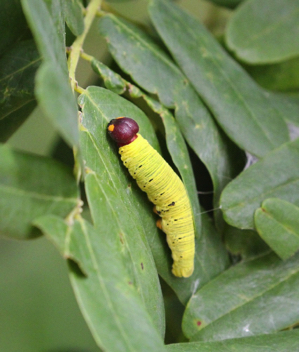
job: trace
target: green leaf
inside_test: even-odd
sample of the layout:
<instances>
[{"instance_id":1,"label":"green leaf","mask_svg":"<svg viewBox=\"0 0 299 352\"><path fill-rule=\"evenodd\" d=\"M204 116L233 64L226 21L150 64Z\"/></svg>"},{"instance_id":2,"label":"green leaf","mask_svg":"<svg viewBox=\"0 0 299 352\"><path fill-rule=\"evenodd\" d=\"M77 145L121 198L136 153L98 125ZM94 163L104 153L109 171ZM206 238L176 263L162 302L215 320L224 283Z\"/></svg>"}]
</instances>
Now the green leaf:
<instances>
[{"instance_id":1,"label":"green leaf","mask_svg":"<svg viewBox=\"0 0 299 352\"><path fill-rule=\"evenodd\" d=\"M141 133L147 129L154 140L154 136L152 128L144 115L136 106L114 94L102 88L96 87L89 87L80 97L79 102L82 107L82 114L81 118L82 130L80 141L86 174L86 192L95 228L100 229L116 237L118 241L123 243L122 250L125 256L125 260L140 294L158 329L164 336L164 308L160 285L153 257L145 235L159 237L158 231L153 220L152 206L145 199L144 194L135 196L135 190L137 186L126 170L122 172L119 157L116 153L117 148L111 140L107 141L107 126L111 119L120 116L132 116L139 124ZM139 198L140 202L135 198ZM170 266L166 269L170 270Z\"/></svg>"},{"instance_id":2,"label":"green leaf","mask_svg":"<svg viewBox=\"0 0 299 352\"><path fill-rule=\"evenodd\" d=\"M161 289L155 265L146 239L144 235L145 230L141 223L137 223L133 217L132 212L119 198L119 190L108 184L103 183L102 178L92 174L88 174L85 179L87 195L92 214L96 230L100 229L105 231L110 236L114 236L116 241L120 242L123 245L121 250L124 258L124 262L130 274L131 279L140 295L145 306L162 338L164 337L165 327L164 307ZM108 219L109 225L104 226ZM103 210L103 203L105 208Z\"/></svg>"},{"instance_id":3,"label":"green leaf","mask_svg":"<svg viewBox=\"0 0 299 352\"><path fill-rule=\"evenodd\" d=\"M298 189L299 181L299 139L285 144L273 151L243 172L226 187L223 192L220 201L225 220L231 225L239 228L246 229L254 229L254 213L256 209L260 207L262 202L267 198L272 197L276 197L290 202L299 205L299 193Z\"/></svg>"},{"instance_id":4,"label":"green leaf","mask_svg":"<svg viewBox=\"0 0 299 352\"><path fill-rule=\"evenodd\" d=\"M63 11L61 7L60 0L55 0L47 1L48 9L44 0L36 2L35 0L21 0L23 10L35 39L38 48L44 60L52 62L56 67L60 67L65 76L67 75L67 68L65 50L64 33L60 32L64 29L64 24L62 16Z\"/></svg>"},{"instance_id":5,"label":"green leaf","mask_svg":"<svg viewBox=\"0 0 299 352\"><path fill-rule=\"evenodd\" d=\"M54 0L47 2L47 7L45 1L21 0L24 11L32 31L39 50L43 58L44 62L40 68L37 75L36 92L37 99L46 114L65 140L71 147L78 144L77 105L69 84L64 41L64 22L62 16L62 8L59 0Z\"/></svg>"},{"instance_id":6,"label":"green leaf","mask_svg":"<svg viewBox=\"0 0 299 352\"><path fill-rule=\"evenodd\" d=\"M44 63L38 71L36 79L36 95L40 105L46 115L57 129L68 144L72 147L78 145L79 136L78 127L78 114L76 101L69 84L68 80L63 79L63 74L59 67L55 67L53 63Z\"/></svg>"},{"instance_id":7,"label":"green leaf","mask_svg":"<svg viewBox=\"0 0 299 352\"><path fill-rule=\"evenodd\" d=\"M281 114L270 105L266 95L236 62L231 59L212 35L194 18L169 1L151 0L149 8L150 16L157 30L171 53L215 117L228 136L241 148L256 156L262 156L288 140L288 131Z\"/></svg>"},{"instance_id":8,"label":"green leaf","mask_svg":"<svg viewBox=\"0 0 299 352\"><path fill-rule=\"evenodd\" d=\"M121 242L116 237L117 233L107 233L105 227L94 229L90 224L79 217L70 227L61 219L53 216L45 216L38 219L35 223L41 229L56 243L63 255L76 261L85 271L83 275L74 263L69 262L70 279L83 315L98 346L107 352L122 351L164 351L163 342L153 324L150 316L146 311L132 277L127 271L124 265Z\"/></svg>"},{"instance_id":9,"label":"green leaf","mask_svg":"<svg viewBox=\"0 0 299 352\"><path fill-rule=\"evenodd\" d=\"M267 89L278 91L294 91L299 89L299 72L298 68L299 62L299 57L294 58L289 60L274 64L266 65L250 66L246 66L246 69L249 73L255 80L258 84Z\"/></svg>"},{"instance_id":10,"label":"green leaf","mask_svg":"<svg viewBox=\"0 0 299 352\"><path fill-rule=\"evenodd\" d=\"M92 68L97 74L103 78L106 88L117 94L122 94L125 92L126 88L126 84L127 82L119 75L113 71L108 67L99 61L95 59L92 59L91 64Z\"/></svg>"},{"instance_id":11,"label":"green leaf","mask_svg":"<svg viewBox=\"0 0 299 352\"><path fill-rule=\"evenodd\" d=\"M226 41L229 48L234 51L237 57L244 61L252 64L271 63L280 62L294 57L299 55L299 24L298 20L299 8L299 0L285 0L282 5L281 0L266 0L262 1L256 0L250 0L245 2L235 11L227 27L226 34Z\"/></svg>"},{"instance_id":12,"label":"green leaf","mask_svg":"<svg viewBox=\"0 0 299 352\"><path fill-rule=\"evenodd\" d=\"M211 2L212 2L217 5L226 7L230 8L234 8L240 4L243 0L207 0Z\"/></svg>"},{"instance_id":13,"label":"green leaf","mask_svg":"<svg viewBox=\"0 0 299 352\"><path fill-rule=\"evenodd\" d=\"M68 26L72 32L75 36L78 36L83 33L84 29L84 21L82 9L81 5L79 0L70 0L66 1L63 1L62 4L64 10L64 14L65 20Z\"/></svg>"},{"instance_id":14,"label":"green leaf","mask_svg":"<svg viewBox=\"0 0 299 352\"><path fill-rule=\"evenodd\" d=\"M299 309L295 303L299 297L299 256L297 255L286 261L281 261L275 254L271 253L263 257L238 264L225 271L194 294L187 306L183 320L183 327L185 334L193 340L211 341L269 333L281 330L298 322Z\"/></svg>"},{"instance_id":15,"label":"green leaf","mask_svg":"<svg viewBox=\"0 0 299 352\"><path fill-rule=\"evenodd\" d=\"M269 103L271 104L284 115L284 119L289 124L287 125L292 124L298 127L299 127L299 96L294 95L290 95L278 93L268 92L269 98ZM290 136L292 137L292 132L290 132ZM294 137L294 135L292 139L296 138Z\"/></svg>"},{"instance_id":16,"label":"green leaf","mask_svg":"<svg viewBox=\"0 0 299 352\"><path fill-rule=\"evenodd\" d=\"M269 247L261 238L256 231L250 230L243 230L227 225L224 232L224 240L227 250L234 255L241 256L242 259L252 258L270 251Z\"/></svg>"},{"instance_id":17,"label":"green leaf","mask_svg":"<svg viewBox=\"0 0 299 352\"><path fill-rule=\"evenodd\" d=\"M256 210L254 219L255 221L255 225L259 234L277 254L277 255L283 259L287 259L299 250L299 208L288 202L274 198L269 198L264 201L261 207Z\"/></svg>"},{"instance_id":18,"label":"green leaf","mask_svg":"<svg viewBox=\"0 0 299 352\"><path fill-rule=\"evenodd\" d=\"M0 51L0 55L4 54L6 50L12 46L18 41L22 39L26 33L27 28L27 24L22 9L20 5L20 0L2 0L1 3L0 21L1 25Z\"/></svg>"},{"instance_id":19,"label":"green leaf","mask_svg":"<svg viewBox=\"0 0 299 352\"><path fill-rule=\"evenodd\" d=\"M32 226L32 221L36 218L44 214L53 214L65 217L79 204L77 186L70 170L55 161L51 159L23 153L15 151L6 146L0 146L0 153L0 216L1 220L0 231L2 235L14 238L23 239L34 237L40 234Z\"/></svg>"},{"instance_id":20,"label":"green leaf","mask_svg":"<svg viewBox=\"0 0 299 352\"><path fill-rule=\"evenodd\" d=\"M190 146L207 167L213 181L215 196L215 207L219 206L217 202L222 189L227 183L229 179L234 177L239 170L239 163L243 160L238 150L221 132L208 111L188 81L178 68L161 49L144 33L137 28L114 16L109 15L103 17L100 22L100 31L107 41L109 50L117 62L125 72L131 75L135 82L148 92L158 95L159 99L164 106L175 109L175 116L182 133Z\"/></svg>"},{"instance_id":21,"label":"green leaf","mask_svg":"<svg viewBox=\"0 0 299 352\"><path fill-rule=\"evenodd\" d=\"M35 43L31 40L20 42L0 58L0 114L1 132L0 140L4 141L9 138L12 133L22 124L32 111L36 104L34 96L34 80L36 71L40 63L40 56L36 49Z\"/></svg>"},{"instance_id":22,"label":"green leaf","mask_svg":"<svg viewBox=\"0 0 299 352\"><path fill-rule=\"evenodd\" d=\"M299 331L297 328L296 330L264 335L233 339L229 339L221 341L205 342L196 342L186 343L167 345L165 349L169 352L195 352L199 351L204 352L213 352L217 351L234 352L238 351L247 352L286 352L295 351L298 345Z\"/></svg>"}]
</instances>

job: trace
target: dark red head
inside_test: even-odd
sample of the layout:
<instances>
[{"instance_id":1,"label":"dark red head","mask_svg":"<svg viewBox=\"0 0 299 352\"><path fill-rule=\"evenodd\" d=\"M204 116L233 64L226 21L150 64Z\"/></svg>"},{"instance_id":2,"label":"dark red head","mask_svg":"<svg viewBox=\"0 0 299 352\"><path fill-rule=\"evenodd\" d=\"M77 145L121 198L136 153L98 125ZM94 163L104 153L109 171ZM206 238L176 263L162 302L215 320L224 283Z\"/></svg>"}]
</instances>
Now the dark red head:
<instances>
[{"instance_id":1,"label":"dark red head","mask_svg":"<svg viewBox=\"0 0 299 352\"><path fill-rule=\"evenodd\" d=\"M137 134L139 130L139 126L138 125L133 119L126 117L119 117L115 119L112 119L108 125L108 132L114 141L116 141L119 146L121 146L129 144L134 141L137 137L136 133Z\"/></svg>"}]
</instances>

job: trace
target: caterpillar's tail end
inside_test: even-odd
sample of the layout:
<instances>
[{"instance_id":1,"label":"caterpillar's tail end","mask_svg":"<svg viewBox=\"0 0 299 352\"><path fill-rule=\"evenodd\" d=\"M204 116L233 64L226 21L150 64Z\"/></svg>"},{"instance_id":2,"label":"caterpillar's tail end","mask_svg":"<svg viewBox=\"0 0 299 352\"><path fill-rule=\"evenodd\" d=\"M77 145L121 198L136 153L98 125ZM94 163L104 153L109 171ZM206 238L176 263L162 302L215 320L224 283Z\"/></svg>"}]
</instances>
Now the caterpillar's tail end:
<instances>
[{"instance_id":1,"label":"caterpillar's tail end","mask_svg":"<svg viewBox=\"0 0 299 352\"><path fill-rule=\"evenodd\" d=\"M194 266L188 268L182 267L184 268L178 267L180 266L176 263L174 263L172 269L172 273L177 277L182 277L186 278L190 277L193 273L194 269Z\"/></svg>"}]
</instances>

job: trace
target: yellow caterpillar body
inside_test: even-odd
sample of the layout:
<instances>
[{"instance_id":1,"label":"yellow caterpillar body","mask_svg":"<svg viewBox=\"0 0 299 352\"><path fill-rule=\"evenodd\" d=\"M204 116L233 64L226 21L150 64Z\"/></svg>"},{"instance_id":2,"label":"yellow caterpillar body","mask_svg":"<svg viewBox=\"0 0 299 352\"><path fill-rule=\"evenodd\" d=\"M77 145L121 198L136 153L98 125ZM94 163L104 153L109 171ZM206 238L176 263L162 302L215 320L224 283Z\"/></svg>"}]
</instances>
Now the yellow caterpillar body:
<instances>
[{"instance_id":1,"label":"yellow caterpillar body","mask_svg":"<svg viewBox=\"0 0 299 352\"><path fill-rule=\"evenodd\" d=\"M195 252L193 219L190 202L184 186L181 180L168 164L154 148L138 133L137 138L130 143L119 148L119 153L124 164L128 169L132 177L136 180L139 187L146 192L150 201L155 204L156 213L160 215L162 219L159 227L167 234L167 242L172 252L173 264L172 271L175 276L180 277L188 277L192 275L194 268L194 256Z\"/></svg>"}]
</instances>

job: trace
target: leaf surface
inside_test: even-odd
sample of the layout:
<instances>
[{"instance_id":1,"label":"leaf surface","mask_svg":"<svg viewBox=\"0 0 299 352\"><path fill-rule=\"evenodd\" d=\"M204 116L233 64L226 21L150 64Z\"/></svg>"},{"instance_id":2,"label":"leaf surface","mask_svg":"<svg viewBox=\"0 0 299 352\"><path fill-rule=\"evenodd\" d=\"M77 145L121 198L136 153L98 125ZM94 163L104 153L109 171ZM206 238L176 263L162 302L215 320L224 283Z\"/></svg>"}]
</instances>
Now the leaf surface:
<instances>
[{"instance_id":1,"label":"leaf surface","mask_svg":"<svg viewBox=\"0 0 299 352\"><path fill-rule=\"evenodd\" d=\"M8 49L22 39L26 33L27 25L19 0L2 0L1 3L0 21L1 25L0 51L0 55L3 55L6 51Z\"/></svg>"},{"instance_id":2,"label":"leaf surface","mask_svg":"<svg viewBox=\"0 0 299 352\"><path fill-rule=\"evenodd\" d=\"M285 120L288 124L289 128L291 123L293 125L299 127L299 97L295 95L280 94L272 92L269 92L269 99L270 103L274 105L276 109L280 110L284 115ZM294 139L296 138L290 133L290 136Z\"/></svg>"},{"instance_id":3,"label":"leaf surface","mask_svg":"<svg viewBox=\"0 0 299 352\"><path fill-rule=\"evenodd\" d=\"M263 201L267 198L279 198L290 202L298 206L299 204L299 166L298 162L299 154L299 139L295 139L294 141L286 143L279 148L273 151L243 172L226 187L223 192L220 201L225 219L230 225L244 229L254 229L254 213L256 209L260 207Z\"/></svg>"},{"instance_id":4,"label":"leaf surface","mask_svg":"<svg viewBox=\"0 0 299 352\"><path fill-rule=\"evenodd\" d=\"M32 111L36 104L34 94L34 81L36 72L41 60L33 40L29 40L27 41L19 42L10 50L5 53L0 59L0 120L1 125L0 140L4 142L8 139L13 132L22 124Z\"/></svg>"},{"instance_id":5,"label":"leaf surface","mask_svg":"<svg viewBox=\"0 0 299 352\"><path fill-rule=\"evenodd\" d=\"M170 1L152 0L149 6L149 12L154 25L173 56L227 135L241 148L256 156L261 156L289 140L287 127L280 113L268 103L266 95L238 64L227 54L216 40L204 27L199 21L179 8Z\"/></svg>"},{"instance_id":6,"label":"leaf surface","mask_svg":"<svg viewBox=\"0 0 299 352\"><path fill-rule=\"evenodd\" d=\"M62 78L63 74L59 68L55 68L54 64L46 62L42 65L37 74L36 83L36 95L41 107L61 135L70 146L77 146L79 137L78 126L78 113L75 99L70 87L68 80Z\"/></svg>"},{"instance_id":7,"label":"leaf surface","mask_svg":"<svg viewBox=\"0 0 299 352\"><path fill-rule=\"evenodd\" d=\"M224 232L224 241L227 249L230 253L243 259L247 259L255 257L262 254L268 253L271 249L269 247L258 234L255 230L243 230L227 225Z\"/></svg>"},{"instance_id":8,"label":"leaf surface","mask_svg":"<svg viewBox=\"0 0 299 352\"><path fill-rule=\"evenodd\" d=\"M52 216L45 216L38 219L35 224L46 233L57 246L65 257L75 260L84 271L84 275L73 262L69 262L70 278L79 305L93 336L99 347L109 352L118 351L164 351L163 341L156 330L150 317L142 303L136 287L126 269L121 254L122 249L120 241L115 241L116 237L112 234L107 235L105 228L95 230L90 224L79 217L70 227L62 219Z\"/></svg>"},{"instance_id":9,"label":"leaf surface","mask_svg":"<svg viewBox=\"0 0 299 352\"><path fill-rule=\"evenodd\" d=\"M270 247L275 251L277 255L283 259L286 259L290 257L299 250L299 207L278 198L269 198L264 201L261 207L256 210L254 219L255 221L255 225L259 234Z\"/></svg>"},{"instance_id":10,"label":"leaf surface","mask_svg":"<svg viewBox=\"0 0 299 352\"><path fill-rule=\"evenodd\" d=\"M226 41L229 48L235 52L236 56L242 60L251 64L272 63L281 62L299 55L299 24L298 20L299 12L299 0L285 0L282 7L281 0L266 0L262 1L256 0L251 0L245 2L235 11L226 28Z\"/></svg>"},{"instance_id":11,"label":"leaf surface","mask_svg":"<svg viewBox=\"0 0 299 352\"><path fill-rule=\"evenodd\" d=\"M299 57L295 57L295 58L285 61L273 64L255 65L250 65L246 66L246 69L249 73L255 80L258 84L265 88L273 91L290 92L295 91L299 89L299 72L298 68L299 62Z\"/></svg>"},{"instance_id":12,"label":"leaf surface","mask_svg":"<svg viewBox=\"0 0 299 352\"><path fill-rule=\"evenodd\" d=\"M77 186L70 170L60 164L52 159L15 151L6 146L1 146L0 149L1 162L0 167L0 210L1 224L0 231L2 235L13 238L22 239L30 238L40 234L32 225L32 221L36 218L44 214L53 214L64 217L77 207L79 203Z\"/></svg>"},{"instance_id":13,"label":"leaf surface","mask_svg":"<svg viewBox=\"0 0 299 352\"><path fill-rule=\"evenodd\" d=\"M243 0L207 0L217 5L226 7L230 8L234 8L240 4Z\"/></svg>"},{"instance_id":14,"label":"leaf surface","mask_svg":"<svg viewBox=\"0 0 299 352\"><path fill-rule=\"evenodd\" d=\"M82 9L81 5L82 5L79 0L69 0L67 1L63 1L62 4L64 10L64 14L65 20L68 26L72 32L75 36L78 36L83 33L84 27L84 21Z\"/></svg>"},{"instance_id":15,"label":"leaf surface","mask_svg":"<svg viewBox=\"0 0 299 352\"><path fill-rule=\"evenodd\" d=\"M299 332L297 328L296 330L271 334L233 339L229 339L221 341L205 342L195 342L176 344L167 345L165 349L169 352L195 352L199 351L204 352L213 352L218 351L233 352L237 351L248 352L284 352L295 351L298 345Z\"/></svg>"},{"instance_id":16,"label":"leaf surface","mask_svg":"<svg viewBox=\"0 0 299 352\"><path fill-rule=\"evenodd\" d=\"M262 257L237 264L221 274L202 288L197 291L190 300L183 319L183 327L185 334L193 340L202 340L206 341L219 340L270 333L278 331L296 323L299 318L299 310L294 302L299 298L298 284L299 280L299 255L295 256L286 261L282 261L273 253L272 253Z\"/></svg>"},{"instance_id":17,"label":"leaf surface","mask_svg":"<svg viewBox=\"0 0 299 352\"><path fill-rule=\"evenodd\" d=\"M64 74L67 75L67 68L65 50L65 41L64 23L62 15L63 11L59 0L41 1L36 2L35 0L21 0L22 7L38 48L44 60L54 63L56 67L60 67Z\"/></svg>"},{"instance_id":18,"label":"leaf surface","mask_svg":"<svg viewBox=\"0 0 299 352\"><path fill-rule=\"evenodd\" d=\"M21 0L24 12L28 21L38 48L44 61L38 72L36 86L36 92L37 98L45 113L65 140L71 146L77 146L79 138L77 116L77 105L69 83L68 73L66 59L64 38L65 34L64 26L63 11L59 0L53 0L46 3L43 1L25 0Z\"/></svg>"}]
</instances>

